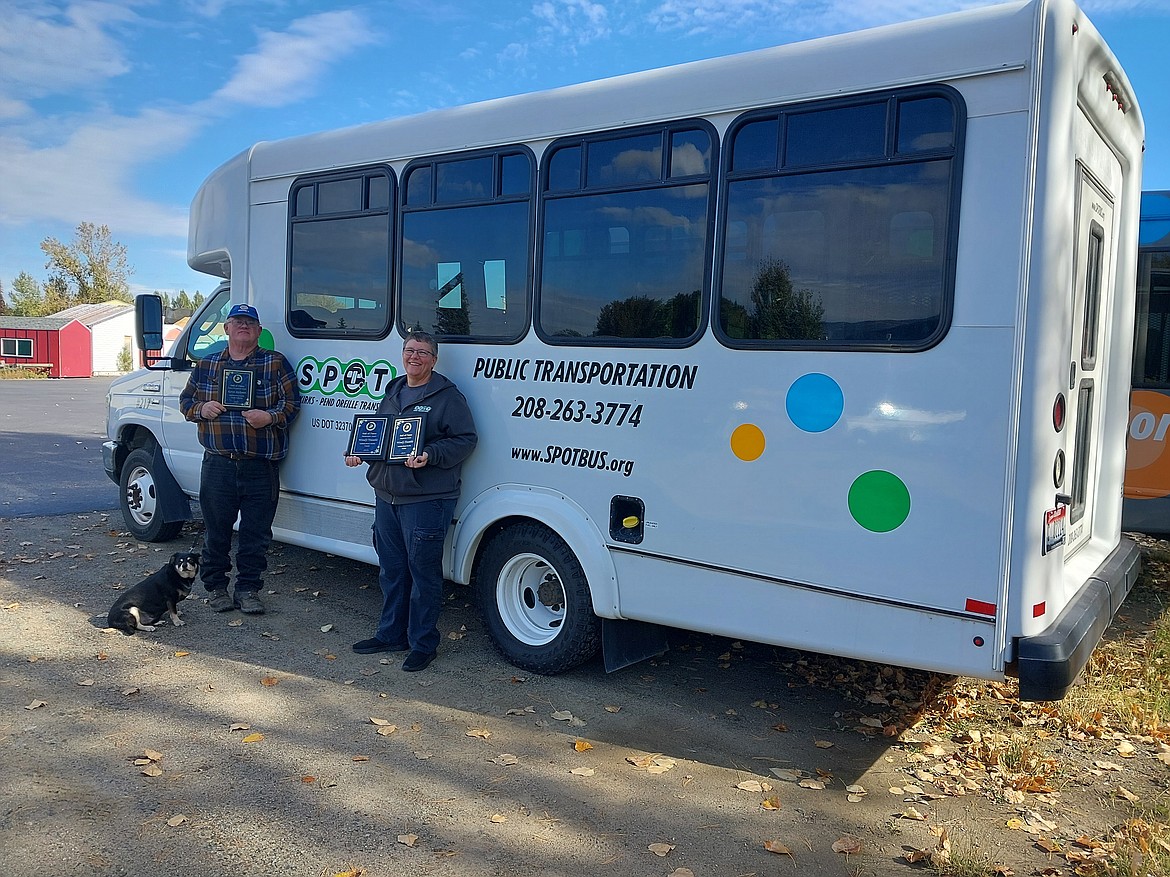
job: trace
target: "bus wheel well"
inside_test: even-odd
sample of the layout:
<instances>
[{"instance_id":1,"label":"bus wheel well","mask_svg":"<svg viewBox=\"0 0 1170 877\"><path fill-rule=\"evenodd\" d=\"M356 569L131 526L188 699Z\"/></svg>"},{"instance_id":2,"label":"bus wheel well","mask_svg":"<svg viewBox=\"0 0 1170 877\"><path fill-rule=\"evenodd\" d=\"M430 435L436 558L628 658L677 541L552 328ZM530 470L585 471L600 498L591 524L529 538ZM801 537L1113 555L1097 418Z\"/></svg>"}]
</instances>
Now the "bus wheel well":
<instances>
[{"instance_id":1,"label":"bus wheel well","mask_svg":"<svg viewBox=\"0 0 1170 877\"><path fill-rule=\"evenodd\" d=\"M593 612L590 590L582 566L568 544L550 528L529 518L517 517L499 520L485 532L471 583L489 635L498 651L513 665L532 672L552 675L579 665L596 655L601 643L601 622Z\"/></svg>"}]
</instances>

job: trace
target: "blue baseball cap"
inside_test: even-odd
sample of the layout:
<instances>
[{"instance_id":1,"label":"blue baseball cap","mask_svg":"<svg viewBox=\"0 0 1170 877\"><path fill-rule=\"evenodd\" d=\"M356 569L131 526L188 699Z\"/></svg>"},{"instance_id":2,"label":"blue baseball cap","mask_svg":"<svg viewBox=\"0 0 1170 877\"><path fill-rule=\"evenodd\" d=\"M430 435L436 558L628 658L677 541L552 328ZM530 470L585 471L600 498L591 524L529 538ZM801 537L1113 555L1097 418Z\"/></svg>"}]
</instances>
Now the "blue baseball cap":
<instances>
[{"instance_id":1,"label":"blue baseball cap","mask_svg":"<svg viewBox=\"0 0 1170 877\"><path fill-rule=\"evenodd\" d=\"M244 303L232 305L227 316L227 320L234 317L245 317L260 322L259 316L257 310L251 305Z\"/></svg>"}]
</instances>

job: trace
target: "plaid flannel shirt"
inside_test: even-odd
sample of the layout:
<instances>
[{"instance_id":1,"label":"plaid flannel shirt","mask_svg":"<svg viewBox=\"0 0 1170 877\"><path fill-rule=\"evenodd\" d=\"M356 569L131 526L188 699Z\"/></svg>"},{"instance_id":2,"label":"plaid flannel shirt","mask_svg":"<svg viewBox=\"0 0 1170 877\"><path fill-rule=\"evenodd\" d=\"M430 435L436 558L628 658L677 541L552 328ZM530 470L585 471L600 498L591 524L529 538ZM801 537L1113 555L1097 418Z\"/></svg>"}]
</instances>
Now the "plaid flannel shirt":
<instances>
[{"instance_id":1,"label":"plaid flannel shirt","mask_svg":"<svg viewBox=\"0 0 1170 877\"><path fill-rule=\"evenodd\" d=\"M199 442L210 452L223 455L237 454L276 461L285 458L288 448L288 428L297 416L300 406L300 395L293 370L287 359L279 352L258 348L241 363L230 359L227 349L208 356L196 363L186 386L180 396L180 409L185 419L197 423ZM246 368L253 370L256 376L254 407L268 412L273 418L272 425L256 429L247 424L241 411L227 410L211 421L199 418L199 409L205 401L219 400L224 367Z\"/></svg>"}]
</instances>

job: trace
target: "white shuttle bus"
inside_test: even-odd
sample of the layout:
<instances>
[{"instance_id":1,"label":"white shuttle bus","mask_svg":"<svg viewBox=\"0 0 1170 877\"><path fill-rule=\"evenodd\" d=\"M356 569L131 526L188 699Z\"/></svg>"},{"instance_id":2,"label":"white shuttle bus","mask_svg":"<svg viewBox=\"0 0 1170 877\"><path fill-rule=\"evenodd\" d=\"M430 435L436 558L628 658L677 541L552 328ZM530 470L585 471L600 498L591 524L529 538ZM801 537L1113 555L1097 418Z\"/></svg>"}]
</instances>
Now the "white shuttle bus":
<instances>
[{"instance_id":1,"label":"white shuttle bus","mask_svg":"<svg viewBox=\"0 0 1170 877\"><path fill-rule=\"evenodd\" d=\"M439 368L467 395L479 432L445 550L446 577L475 588L492 640L512 663L538 673L562 672L601 651L610 670L663 650L670 627L986 679L1018 674L1023 699L1059 699L1081 670L1139 572L1139 551L1120 535L1144 122L1128 80L1096 29L1071 0L1030 0L253 146L212 173L191 205L188 264L224 281L160 361L112 386L106 459L130 528L142 540L173 538L197 496L201 450L177 403L193 361L222 348L229 301L257 306L272 344L293 362L304 401L283 469L276 539L370 562L373 495L363 471L342 465L354 416L372 411L399 368L403 334L419 327L440 339ZM148 297L139 310L146 348L161 346L158 300Z\"/></svg>"}]
</instances>

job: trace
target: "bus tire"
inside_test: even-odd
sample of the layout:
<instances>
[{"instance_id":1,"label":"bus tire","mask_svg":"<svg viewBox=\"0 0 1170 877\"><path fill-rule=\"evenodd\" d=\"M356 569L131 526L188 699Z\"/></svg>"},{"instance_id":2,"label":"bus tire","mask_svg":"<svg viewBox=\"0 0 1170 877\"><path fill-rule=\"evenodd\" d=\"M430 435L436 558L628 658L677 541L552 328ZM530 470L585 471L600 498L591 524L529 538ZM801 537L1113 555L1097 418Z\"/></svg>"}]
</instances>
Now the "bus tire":
<instances>
[{"instance_id":1,"label":"bus tire","mask_svg":"<svg viewBox=\"0 0 1170 877\"><path fill-rule=\"evenodd\" d=\"M601 645L601 623L593 612L589 586L580 563L564 540L545 526L533 523L514 524L497 533L486 546L477 565L475 592L486 627L496 649L513 665L537 674L552 675L575 667L594 657Z\"/></svg>"},{"instance_id":2,"label":"bus tire","mask_svg":"<svg viewBox=\"0 0 1170 877\"><path fill-rule=\"evenodd\" d=\"M168 522L163 520L156 485L154 455L150 448L138 448L128 455L122 467L120 478L120 505L126 527L138 540L146 542L159 542L168 541L176 537L182 529L183 521Z\"/></svg>"}]
</instances>

